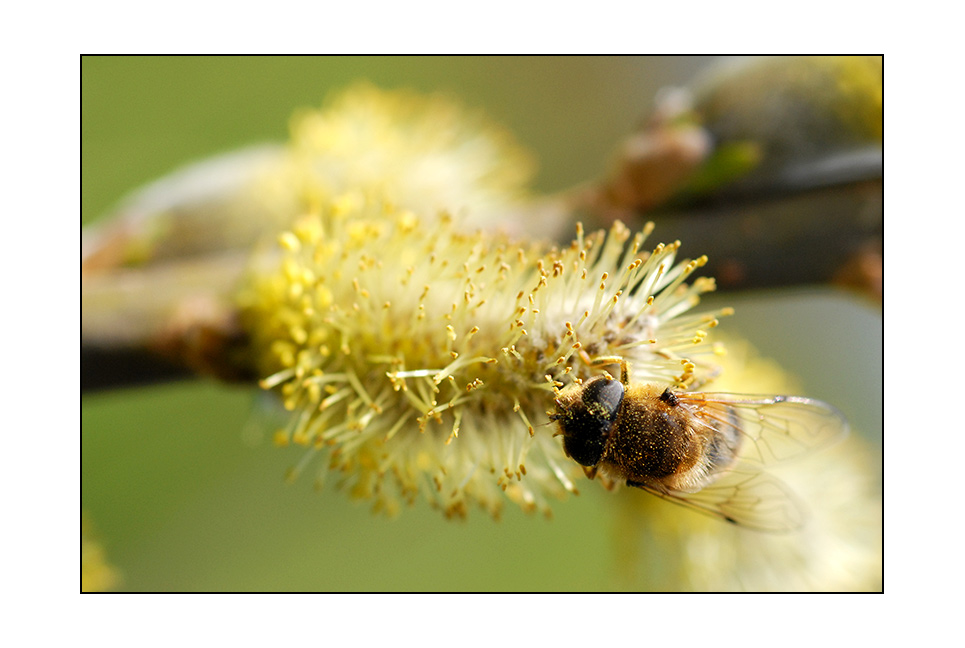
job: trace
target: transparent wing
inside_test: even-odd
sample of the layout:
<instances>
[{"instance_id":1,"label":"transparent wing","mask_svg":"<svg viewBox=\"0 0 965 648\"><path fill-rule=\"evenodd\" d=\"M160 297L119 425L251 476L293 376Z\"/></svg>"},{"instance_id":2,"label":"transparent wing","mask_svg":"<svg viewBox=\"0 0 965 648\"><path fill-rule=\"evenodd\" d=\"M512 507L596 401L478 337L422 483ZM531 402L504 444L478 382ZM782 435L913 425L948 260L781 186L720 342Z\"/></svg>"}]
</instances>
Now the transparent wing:
<instances>
[{"instance_id":1,"label":"transparent wing","mask_svg":"<svg viewBox=\"0 0 965 648\"><path fill-rule=\"evenodd\" d=\"M669 491L659 486L631 482L627 484L640 488L661 498L688 508L749 529L778 533L790 532L801 528L807 520L807 511L803 504L783 482L761 471L735 469L723 475L711 485L693 493Z\"/></svg>"},{"instance_id":2,"label":"transparent wing","mask_svg":"<svg viewBox=\"0 0 965 648\"><path fill-rule=\"evenodd\" d=\"M711 477L714 481L696 492L673 491L657 483L628 483L674 503L746 528L772 532L789 532L801 528L807 520L806 507L783 482L761 470L762 466L789 460L838 441L847 434L848 426L842 414L832 406L817 400L788 396L752 396L724 393L683 393L675 393L679 406L688 408L693 420L709 427L708 433L737 454L737 462Z\"/></svg>"},{"instance_id":3,"label":"transparent wing","mask_svg":"<svg viewBox=\"0 0 965 648\"><path fill-rule=\"evenodd\" d=\"M733 436L742 438L740 457L742 461L753 464L764 465L785 461L797 457L815 449L827 446L845 437L849 426L840 411L828 404L818 400L791 396L752 396L722 393L676 393L679 404L690 409L695 419L719 431L730 430L735 431Z\"/></svg>"}]
</instances>

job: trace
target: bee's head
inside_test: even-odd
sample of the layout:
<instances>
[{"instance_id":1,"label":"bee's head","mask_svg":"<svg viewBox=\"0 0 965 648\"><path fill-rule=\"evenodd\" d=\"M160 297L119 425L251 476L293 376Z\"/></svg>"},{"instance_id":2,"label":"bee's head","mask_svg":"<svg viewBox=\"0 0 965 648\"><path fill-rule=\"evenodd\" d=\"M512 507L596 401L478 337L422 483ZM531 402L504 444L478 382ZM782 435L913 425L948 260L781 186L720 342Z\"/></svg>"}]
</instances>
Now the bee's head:
<instances>
[{"instance_id":1,"label":"bee's head","mask_svg":"<svg viewBox=\"0 0 965 648\"><path fill-rule=\"evenodd\" d=\"M563 440L564 449L568 456L584 466L594 466L601 460L607 439L617 419L624 396L624 388L621 382L606 376L599 376L580 384L574 384L564 390L556 400L556 412L550 415L550 419L558 423Z\"/></svg>"}]
</instances>

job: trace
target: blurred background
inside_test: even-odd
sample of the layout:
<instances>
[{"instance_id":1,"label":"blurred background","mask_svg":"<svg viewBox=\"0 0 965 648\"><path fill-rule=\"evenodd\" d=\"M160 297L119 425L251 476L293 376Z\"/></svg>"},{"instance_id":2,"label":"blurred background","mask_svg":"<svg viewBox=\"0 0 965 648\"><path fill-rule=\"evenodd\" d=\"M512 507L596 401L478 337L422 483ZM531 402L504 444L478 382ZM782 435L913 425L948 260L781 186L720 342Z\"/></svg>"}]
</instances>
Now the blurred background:
<instances>
[{"instance_id":1,"label":"blurred background","mask_svg":"<svg viewBox=\"0 0 965 648\"><path fill-rule=\"evenodd\" d=\"M524 514L510 504L499 522L473 510L467 521L448 521L420 501L395 520L372 515L368 506L332 489L316 493L309 478L286 485L284 472L302 456L300 448L275 449L256 391L199 379L164 385L87 394L82 398L82 509L91 522L109 561L122 575L121 589L138 591L255 590L367 591L482 590L610 590L619 588L621 567L613 552L606 492L588 482L580 484L581 495L555 505L553 520ZM506 126L540 161L534 189L553 193L604 174L617 146L651 112L658 89L687 83L716 60L712 57L295 57L83 57L82 62L82 224L94 223L127 193L186 163L251 144L285 141L290 115L299 107L317 107L331 93L363 78L381 87L446 93ZM734 305L737 314L721 322L722 333L743 337L798 378L804 395L832 402L847 415L856 433L880 443L882 424L882 322L880 306L841 290L816 287L710 295L705 306ZM686 255L714 254L714 249L689 249L684 241ZM659 225L650 240L663 240Z\"/></svg>"}]
</instances>

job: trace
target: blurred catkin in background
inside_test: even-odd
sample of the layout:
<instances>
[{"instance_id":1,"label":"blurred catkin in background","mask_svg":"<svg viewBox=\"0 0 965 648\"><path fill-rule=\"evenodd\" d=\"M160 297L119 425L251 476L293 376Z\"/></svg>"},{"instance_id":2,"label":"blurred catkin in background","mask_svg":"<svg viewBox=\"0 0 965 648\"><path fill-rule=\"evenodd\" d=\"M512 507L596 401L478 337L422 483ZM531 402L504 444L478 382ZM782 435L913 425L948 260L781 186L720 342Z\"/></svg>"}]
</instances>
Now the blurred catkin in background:
<instances>
[{"instance_id":1,"label":"blurred catkin in background","mask_svg":"<svg viewBox=\"0 0 965 648\"><path fill-rule=\"evenodd\" d=\"M110 329L120 322L136 344L147 339L177 361L230 378L264 379L266 388L299 379L290 426L275 442L295 442L299 454L271 449L269 424L236 412L248 394L199 385L191 393L201 409L193 415L180 404L157 405L169 424L124 421L124 409L152 417L139 396L98 396L84 400L84 506L120 553L117 562L132 589L873 589L880 578L880 537L874 531L879 510L871 468L858 467L858 484L841 483L839 466L864 461L859 449L828 464L820 485L834 498L859 492L863 518L845 509L822 521L811 536L789 539L746 538L748 532L721 525L673 508L667 521L644 510L628 513L616 503L654 499L638 491L602 492L563 457L549 427L526 429L550 407L522 407L540 376L529 370L512 405L498 397L491 411L463 407L489 393L512 395L512 387L482 374L455 380L469 367L485 369L488 358L553 365L569 320L525 298L519 325L507 320L504 335L549 320L560 337L544 336L546 357L499 342L485 356L472 348L488 334L459 308L491 310L505 299L512 314L527 277L539 279L537 260L548 251L468 233L479 227L507 230L518 239L568 241L579 213L590 221L617 216L632 223L637 213L615 203L595 204L584 190L541 197L526 186L533 160L505 129L456 104L362 85L318 111L297 113L288 147L251 149L217 192L214 212L182 198L180 212L163 203L172 193L159 192L162 207L103 237L96 260L86 268L99 290L84 289L85 343L89 316L101 313L98 344L117 339ZM511 514L500 524L472 519L453 530L424 514L424 501L464 514L463 491L492 513L505 494L530 509L551 510L544 497L575 489L584 494L552 507L556 519L548 525ZM320 482L327 494L308 498L298 484L283 492L279 460L290 468L306 457L302 444L326 454L335 445L334 475ZM593 311L619 290L623 267L634 255L613 249L610 294L594 283L558 289L554 304L572 312L579 328L584 293ZM337 487L395 510L384 485L391 476L414 506L398 523L369 519L327 492ZM462 565L498 549L507 566L497 574L425 566L418 557L438 556L441 550ZM618 538L680 537L662 546L660 569L642 559L633 542L612 545L608 529L624 524ZM520 69L561 69L564 77L601 64L579 59L523 59ZM584 572L559 569L570 542L590 548ZM281 537L286 547L258 565L235 570L257 546L275 546ZM745 380L725 387L732 391L782 391L787 383ZM161 58L113 63L160 72L186 65ZM418 337L420 308L438 317L424 352ZM467 302L436 300L435 281L451 282ZM631 557L640 567L631 581L615 578L614 563ZM422 421L403 418L387 397L422 407ZM515 263L530 269L516 289L499 286ZM303 379L336 357L336 381ZM366 448L386 437L397 443L388 460ZM704 536L717 553L676 552ZM264 302L266 293L279 304L298 305L304 322ZM222 560L198 567L212 543L227 549ZM276 286L268 291L233 291L246 268L250 286ZM135 269L135 284L113 282L117 266ZM525 476L517 473L530 444L549 461L531 458ZM335 76L370 60L330 61ZM94 85L98 66L110 67L112 59L84 60ZM647 61L613 59L611 74ZM233 401L229 415L212 419L218 401ZM139 269L148 271L150 299L136 282ZM466 66L504 65L509 61L464 59ZM252 339L266 352L255 361L245 350ZM362 567L374 554L386 559L368 574ZM682 235L685 254L693 258L714 249L693 249ZM442 402L432 392L451 383L455 391ZM200 535L210 542L188 551L187 537ZM199 281L200 293L185 292L183 276ZM199 75L218 59L194 59ZM151 471L137 469L149 451L155 457ZM551 278L556 257L551 252L542 266ZM250 64L274 67L290 59L267 59ZM339 567L356 551L355 570ZM430 273L407 287L405 275ZM743 552L758 564L745 565L733 552ZM659 222L647 248L663 238ZM304 395L319 412L299 408ZM648 110L642 101L627 124ZM328 551L294 551L322 543ZM359 361L373 367L360 379ZM578 136L560 144L580 148ZM314 361L300 351L321 350ZM418 477L436 470L437 482ZM444 67L460 62L426 59ZM817 396L838 402L841 393ZM432 269L452 260L450 271Z\"/></svg>"}]
</instances>

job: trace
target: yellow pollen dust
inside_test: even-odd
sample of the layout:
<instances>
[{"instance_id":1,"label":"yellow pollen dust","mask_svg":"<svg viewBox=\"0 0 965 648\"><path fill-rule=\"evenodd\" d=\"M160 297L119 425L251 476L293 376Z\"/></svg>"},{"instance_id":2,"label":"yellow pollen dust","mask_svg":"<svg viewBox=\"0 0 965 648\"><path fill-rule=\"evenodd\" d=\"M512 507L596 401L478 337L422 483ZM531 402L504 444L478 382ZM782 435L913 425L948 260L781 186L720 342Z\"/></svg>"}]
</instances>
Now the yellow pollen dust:
<instances>
[{"instance_id":1,"label":"yellow pollen dust","mask_svg":"<svg viewBox=\"0 0 965 648\"><path fill-rule=\"evenodd\" d=\"M702 357L714 355L708 332L728 309L709 314L686 315L712 281L685 282L689 273L706 262L706 257L674 264L679 241L641 252L644 235L634 235L622 225L587 235L579 225L574 243L560 249L537 243L515 244L499 234L463 234L449 218L428 223L411 211L357 196L317 208L278 237L280 257L276 271L253 276L242 305L243 321L259 354L263 388L278 391L293 420L273 437L277 446L298 445L308 454L290 473L297 476L308 464L310 455L325 454L317 484L334 472L345 489L383 511L394 511L433 484L429 502L448 515L463 516L473 502L495 517L506 500L529 510L549 511L549 501L577 492L574 482L583 470L565 455L547 413L565 386L601 374L594 358L624 358L633 368L634 380L689 384L713 373Z\"/></svg>"}]
</instances>

